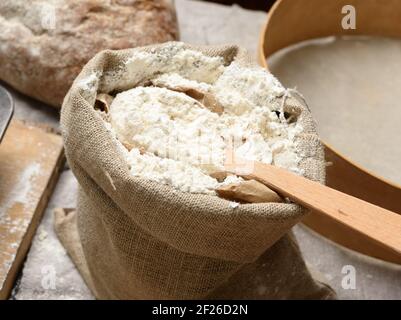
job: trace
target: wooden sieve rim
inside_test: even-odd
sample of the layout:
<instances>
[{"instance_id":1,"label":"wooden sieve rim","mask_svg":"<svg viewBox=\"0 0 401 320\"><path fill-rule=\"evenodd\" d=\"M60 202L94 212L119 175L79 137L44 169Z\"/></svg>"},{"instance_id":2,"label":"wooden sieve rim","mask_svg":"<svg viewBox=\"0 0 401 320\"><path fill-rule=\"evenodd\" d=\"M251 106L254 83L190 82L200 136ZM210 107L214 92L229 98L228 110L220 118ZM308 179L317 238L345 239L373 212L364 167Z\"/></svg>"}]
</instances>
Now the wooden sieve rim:
<instances>
[{"instance_id":1,"label":"wooden sieve rim","mask_svg":"<svg viewBox=\"0 0 401 320\"><path fill-rule=\"evenodd\" d=\"M266 60L273 53L290 45L306 40L331 36L348 35L359 35L380 36L401 38L401 0L387 0L385 4L376 0L331 0L327 1L315 0L278 0L270 10L260 35L258 51L258 58L261 65L268 68ZM333 164L327 168L327 185L390 210L401 214L401 186L376 175L343 155L329 144L323 142L327 161ZM395 263L401 264L400 257L384 249L362 235L350 229L345 228L329 218L323 217L314 211L302 221L303 223L322 235L344 246L367 255ZM349 5L354 6L356 14L356 29L343 29L342 22L345 15L342 11L343 7Z\"/></svg>"}]
</instances>

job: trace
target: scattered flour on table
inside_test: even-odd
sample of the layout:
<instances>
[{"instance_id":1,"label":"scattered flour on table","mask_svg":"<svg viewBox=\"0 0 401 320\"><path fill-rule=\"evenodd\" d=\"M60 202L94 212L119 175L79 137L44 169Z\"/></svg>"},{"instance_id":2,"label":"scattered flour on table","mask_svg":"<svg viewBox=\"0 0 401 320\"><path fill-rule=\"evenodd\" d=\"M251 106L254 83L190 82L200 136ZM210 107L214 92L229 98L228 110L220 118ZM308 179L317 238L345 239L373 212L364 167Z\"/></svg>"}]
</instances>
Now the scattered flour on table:
<instances>
[{"instance_id":1,"label":"scattered flour on table","mask_svg":"<svg viewBox=\"0 0 401 320\"><path fill-rule=\"evenodd\" d=\"M2 286L13 263L18 249L19 243L15 242L8 243L10 237L13 237L19 234L24 234L29 225L29 219L12 217L9 213L13 206L17 204L22 204L25 208L29 208L35 205L31 196L32 187L34 180L41 172L41 165L38 163L32 163L24 169L24 170L19 176L14 188L7 193L2 195L0 203L0 225L4 228L0 235L0 260L2 263L0 266L0 287Z\"/></svg>"},{"instance_id":2,"label":"scattered flour on table","mask_svg":"<svg viewBox=\"0 0 401 320\"><path fill-rule=\"evenodd\" d=\"M0 207L0 218L10 207L16 203L20 203L24 205L28 205L31 204L31 200L29 196L32 189L32 182L35 177L40 174L41 170L41 165L34 162L25 168L19 177L17 182L13 189L8 193L7 193L5 198L1 200Z\"/></svg>"},{"instance_id":3,"label":"scattered flour on table","mask_svg":"<svg viewBox=\"0 0 401 320\"><path fill-rule=\"evenodd\" d=\"M129 164L133 175L173 186L182 191L198 193L214 194L218 185L241 181L240 177L232 176L216 179L214 173L223 170L228 146L232 146L236 156L250 160L255 160L284 167L297 173L302 173L298 166L301 157L297 154L296 136L302 131L302 127L296 122L291 123L285 118L282 103L287 91L271 74L259 67L244 67L235 62L227 64L222 57L211 57L196 51L187 49L181 44L173 44L160 51L138 52L126 61L127 72L119 78L117 87L125 89L115 97L110 107L108 127L127 150L124 153ZM99 85L106 91L108 84L106 79ZM143 79L138 83L133 83L133 79Z\"/></svg>"}]
</instances>

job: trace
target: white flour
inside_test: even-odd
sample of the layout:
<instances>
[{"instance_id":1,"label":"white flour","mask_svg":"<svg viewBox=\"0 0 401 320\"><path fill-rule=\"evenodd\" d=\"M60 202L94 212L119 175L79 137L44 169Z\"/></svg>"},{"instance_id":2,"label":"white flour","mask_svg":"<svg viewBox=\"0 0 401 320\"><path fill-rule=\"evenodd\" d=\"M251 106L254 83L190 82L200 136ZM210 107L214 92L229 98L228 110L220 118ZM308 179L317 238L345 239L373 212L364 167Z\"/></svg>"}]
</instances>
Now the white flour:
<instances>
[{"instance_id":1,"label":"white flour","mask_svg":"<svg viewBox=\"0 0 401 320\"><path fill-rule=\"evenodd\" d=\"M13 189L9 192L3 195L5 197L1 199L0 206L0 224L3 228L3 232L0 232L0 261L2 262L0 265L0 290L3 285L9 271L14 261L18 246L17 242L8 243L8 240L13 237L26 232L30 221L24 217L20 218L14 218L11 212L14 205L20 204L27 209L35 205L34 201L31 199L32 185L41 172L41 165L38 163L32 163L24 169L24 170L17 179L18 180Z\"/></svg>"},{"instance_id":2,"label":"white flour","mask_svg":"<svg viewBox=\"0 0 401 320\"><path fill-rule=\"evenodd\" d=\"M41 165L38 163L32 163L24 169L24 170L18 178L18 182L11 191L7 193L5 198L1 200L0 207L0 220L3 214L7 212L10 207L16 203L20 203L24 205L30 205L32 201L29 196L32 189L32 181L40 174L41 170Z\"/></svg>"},{"instance_id":3,"label":"white flour","mask_svg":"<svg viewBox=\"0 0 401 320\"><path fill-rule=\"evenodd\" d=\"M228 145L233 145L236 156L284 167L300 174L298 167L299 159L294 138L303 129L296 123L288 123L284 116L281 104L285 89L273 76L261 68L244 68L234 62L226 67L221 57L209 57L201 53L186 49L179 45L171 45L160 53L138 53L127 61L129 73L133 74L145 70L147 79L151 81L152 86L139 86L122 92L116 96L111 105L109 113L111 126L120 142L130 151L125 153L133 175L171 185L183 191L214 194L214 190L221 184L240 180L240 178L231 176L217 180L213 174L223 170ZM129 76L120 80L123 87L129 83ZM212 104L207 103L206 99L211 100Z\"/></svg>"}]
</instances>

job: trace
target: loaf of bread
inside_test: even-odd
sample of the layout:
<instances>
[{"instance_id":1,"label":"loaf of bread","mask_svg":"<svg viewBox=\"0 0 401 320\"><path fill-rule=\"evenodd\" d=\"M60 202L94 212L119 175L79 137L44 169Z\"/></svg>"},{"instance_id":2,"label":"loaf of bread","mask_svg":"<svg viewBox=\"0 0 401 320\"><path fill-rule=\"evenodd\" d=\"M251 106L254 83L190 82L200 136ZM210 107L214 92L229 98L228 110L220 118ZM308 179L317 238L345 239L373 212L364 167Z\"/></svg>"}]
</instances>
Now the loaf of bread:
<instances>
[{"instance_id":1,"label":"loaf of bread","mask_svg":"<svg viewBox=\"0 0 401 320\"><path fill-rule=\"evenodd\" d=\"M56 107L60 107L66 93L83 66L99 51L106 49L122 49L178 39L178 32L174 6L172 0L62 0L55 1L49 0L33 0L28 2L24 0L1 0L0 5L0 78L21 92Z\"/></svg>"}]
</instances>

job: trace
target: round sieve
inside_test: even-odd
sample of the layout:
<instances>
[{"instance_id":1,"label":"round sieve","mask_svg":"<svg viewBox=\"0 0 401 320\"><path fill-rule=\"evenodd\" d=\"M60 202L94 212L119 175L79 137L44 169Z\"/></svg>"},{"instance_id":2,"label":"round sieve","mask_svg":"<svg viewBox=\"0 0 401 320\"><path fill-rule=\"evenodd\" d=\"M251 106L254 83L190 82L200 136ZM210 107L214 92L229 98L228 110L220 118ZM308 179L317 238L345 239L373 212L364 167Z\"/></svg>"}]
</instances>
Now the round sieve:
<instances>
[{"instance_id":1,"label":"round sieve","mask_svg":"<svg viewBox=\"0 0 401 320\"><path fill-rule=\"evenodd\" d=\"M285 0L278 0L268 13L267 21L262 30L259 43L259 61L262 66L268 67L266 60L270 55L283 48L302 41L336 35L361 35L394 37L401 38L401 26L398 21L401 14L401 2L397 0L387 0L385 4L375 0L332 0L323 2L319 0L305 0L301 1ZM327 168L327 185L331 187L398 213L401 213L401 187L378 176L343 155L325 142L326 161L332 163ZM388 261L401 264L399 257L393 253L384 249L369 239L351 229L346 228L335 221L314 212L303 220L305 224L322 235L342 245L365 254ZM350 5L355 8L356 16L356 29L343 29L342 22L344 17L343 8Z\"/></svg>"}]
</instances>

